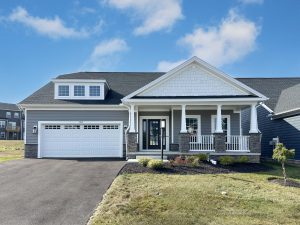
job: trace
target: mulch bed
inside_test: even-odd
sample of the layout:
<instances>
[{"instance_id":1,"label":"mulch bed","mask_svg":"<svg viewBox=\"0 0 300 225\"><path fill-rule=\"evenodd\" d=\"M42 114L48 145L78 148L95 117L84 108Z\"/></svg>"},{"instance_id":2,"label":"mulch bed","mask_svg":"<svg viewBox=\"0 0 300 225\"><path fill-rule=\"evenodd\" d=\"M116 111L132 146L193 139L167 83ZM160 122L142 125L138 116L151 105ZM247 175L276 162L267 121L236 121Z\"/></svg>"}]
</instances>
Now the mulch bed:
<instances>
[{"instance_id":1,"label":"mulch bed","mask_svg":"<svg viewBox=\"0 0 300 225\"><path fill-rule=\"evenodd\" d=\"M267 179L269 180L268 181L272 183L275 183L280 185L285 186L284 183L284 179L282 178L275 177L271 177ZM293 187L295 187L300 188L300 183L296 181L288 179L287 178L286 186Z\"/></svg>"},{"instance_id":2,"label":"mulch bed","mask_svg":"<svg viewBox=\"0 0 300 225\"><path fill-rule=\"evenodd\" d=\"M195 167L183 165L177 165L173 166L166 162L163 169L158 170L154 170L143 166L138 163L127 163L121 170L119 174L145 173L164 174L178 174L182 175L201 174L209 174L232 173L236 172L241 173L246 173L266 171L272 170L272 168L267 166L268 165L260 164L247 163L239 164L235 164L230 166L214 165L205 162L201 163L199 167Z\"/></svg>"}]
</instances>

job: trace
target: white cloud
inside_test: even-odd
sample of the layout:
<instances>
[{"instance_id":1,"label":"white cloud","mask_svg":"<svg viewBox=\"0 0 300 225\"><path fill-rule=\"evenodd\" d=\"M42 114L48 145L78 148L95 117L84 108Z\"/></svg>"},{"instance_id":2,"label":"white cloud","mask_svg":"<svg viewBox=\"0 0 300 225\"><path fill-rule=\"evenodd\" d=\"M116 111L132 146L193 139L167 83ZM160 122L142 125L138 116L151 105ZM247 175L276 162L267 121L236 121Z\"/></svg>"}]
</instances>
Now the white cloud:
<instances>
[{"instance_id":1,"label":"white cloud","mask_svg":"<svg viewBox=\"0 0 300 225\"><path fill-rule=\"evenodd\" d=\"M218 26L206 28L201 27L196 29L191 33L187 34L177 42L181 46L189 50L189 57L196 56L215 66L221 67L220 66L233 63L241 59L251 52L255 50L257 37L260 31L260 27L253 22L244 18L234 10L230 10L228 17L222 20ZM162 67L162 65L168 65L172 65L171 62L165 63L160 62L157 67L159 71ZM166 66L163 68L167 70Z\"/></svg>"},{"instance_id":2,"label":"white cloud","mask_svg":"<svg viewBox=\"0 0 300 225\"><path fill-rule=\"evenodd\" d=\"M144 35L162 30L170 30L175 23L179 20L183 18L181 6L181 0L121 0L103 0L111 6L121 10L129 10L133 11L132 18L137 19L142 21L143 23L134 29L134 35Z\"/></svg>"},{"instance_id":3,"label":"white cloud","mask_svg":"<svg viewBox=\"0 0 300 225\"><path fill-rule=\"evenodd\" d=\"M37 32L38 33L55 39L62 38L79 38L86 37L90 34L84 29L78 31L73 28L66 27L61 19L57 16L56 16L52 19L43 18L31 16L27 11L27 10L21 7L18 7L13 10L13 12L9 15L8 20L12 22L18 22L26 26L31 28Z\"/></svg>"},{"instance_id":4,"label":"white cloud","mask_svg":"<svg viewBox=\"0 0 300 225\"><path fill-rule=\"evenodd\" d=\"M93 71L106 69L110 69L116 65L118 63L119 59L120 53L125 52L129 50L129 48L125 40L118 38L113 38L115 39L111 39L103 41L96 45L88 60L83 64L82 70L89 70Z\"/></svg>"},{"instance_id":5,"label":"white cloud","mask_svg":"<svg viewBox=\"0 0 300 225\"><path fill-rule=\"evenodd\" d=\"M166 72L172 69L186 61L187 60L180 60L175 62L167 61L162 61L158 63L157 68L158 71Z\"/></svg>"},{"instance_id":6,"label":"white cloud","mask_svg":"<svg viewBox=\"0 0 300 225\"><path fill-rule=\"evenodd\" d=\"M264 0L237 0L240 2L244 4L263 4L264 2Z\"/></svg>"}]
</instances>

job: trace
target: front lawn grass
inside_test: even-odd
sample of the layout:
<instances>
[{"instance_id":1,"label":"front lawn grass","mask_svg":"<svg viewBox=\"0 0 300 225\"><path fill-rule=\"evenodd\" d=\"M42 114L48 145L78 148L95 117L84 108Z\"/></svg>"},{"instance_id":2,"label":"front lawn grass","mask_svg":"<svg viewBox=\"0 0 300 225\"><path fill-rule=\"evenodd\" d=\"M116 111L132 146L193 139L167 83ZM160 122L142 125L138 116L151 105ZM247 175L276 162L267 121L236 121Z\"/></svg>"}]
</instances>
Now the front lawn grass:
<instances>
[{"instance_id":1,"label":"front lawn grass","mask_svg":"<svg viewBox=\"0 0 300 225\"><path fill-rule=\"evenodd\" d=\"M130 225L159 224L163 225L198 224L270 224L299 224L300 218L300 189L292 187L284 187L277 184L269 183L266 179L271 176L281 176L280 166L276 164L270 164L274 169L268 172L252 173L214 174L182 175L151 174L147 173L141 174L124 174L117 177L104 197L103 201L96 210L89 224L109 224ZM294 166L289 166L287 171L290 176L300 182L300 167Z\"/></svg>"},{"instance_id":2,"label":"front lawn grass","mask_svg":"<svg viewBox=\"0 0 300 225\"><path fill-rule=\"evenodd\" d=\"M24 144L23 140L19 140L17 141L13 140L3 141L1 139L0 144L0 162L8 161L9 160L22 159L24 156Z\"/></svg>"}]
</instances>

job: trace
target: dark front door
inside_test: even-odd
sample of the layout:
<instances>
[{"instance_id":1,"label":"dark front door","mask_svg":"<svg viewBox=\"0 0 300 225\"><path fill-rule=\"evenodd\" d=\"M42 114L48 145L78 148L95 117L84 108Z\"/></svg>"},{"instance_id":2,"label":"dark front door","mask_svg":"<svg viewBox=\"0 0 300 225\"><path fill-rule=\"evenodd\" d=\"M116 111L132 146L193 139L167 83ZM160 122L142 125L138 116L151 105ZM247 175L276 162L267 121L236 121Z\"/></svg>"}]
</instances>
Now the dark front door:
<instances>
[{"instance_id":1,"label":"dark front door","mask_svg":"<svg viewBox=\"0 0 300 225\"><path fill-rule=\"evenodd\" d=\"M143 122L143 149L161 149L161 131L164 135L163 136L163 146L165 150L165 129L162 131L161 126L161 119L144 119Z\"/></svg>"}]
</instances>

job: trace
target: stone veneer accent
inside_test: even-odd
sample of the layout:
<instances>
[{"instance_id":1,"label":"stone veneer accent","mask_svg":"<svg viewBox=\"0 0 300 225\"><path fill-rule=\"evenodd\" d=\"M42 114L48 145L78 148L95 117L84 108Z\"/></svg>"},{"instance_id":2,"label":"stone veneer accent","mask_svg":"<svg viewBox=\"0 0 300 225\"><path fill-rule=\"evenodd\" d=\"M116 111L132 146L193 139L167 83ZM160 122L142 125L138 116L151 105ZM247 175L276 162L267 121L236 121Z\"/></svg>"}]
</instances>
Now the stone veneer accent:
<instances>
[{"instance_id":1,"label":"stone veneer accent","mask_svg":"<svg viewBox=\"0 0 300 225\"><path fill-rule=\"evenodd\" d=\"M249 144L250 152L253 153L261 153L261 134L259 133L250 133L249 136L250 136L249 140Z\"/></svg>"},{"instance_id":2,"label":"stone veneer accent","mask_svg":"<svg viewBox=\"0 0 300 225\"><path fill-rule=\"evenodd\" d=\"M179 151L182 152L189 152L190 146L189 147L190 138L190 134L188 133L180 133L179 136Z\"/></svg>"},{"instance_id":3,"label":"stone veneer accent","mask_svg":"<svg viewBox=\"0 0 300 225\"><path fill-rule=\"evenodd\" d=\"M25 158L37 158L38 152L38 145L36 144L25 144L25 148L24 155Z\"/></svg>"},{"instance_id":4,"label":"stone veneer accent","mask_svg":"<svg viewBox=\"0 0 300 225\"><path fill-rule=\"evenodd\" d=\"M226 137L225 133L214 133L214 138L215 136L214 142L215 148L215 152L226 152Z\"/></svg>"},{"instance_id":5,"label":"stone veneer accent","mask_svg":"<svg viewBox=\"0 0 300 225\"><path fill-rule=\"evenodd\" d=\"M132 131L131 133L127 133L127 151L130 152L134 152L138 151L138 147L137 138L138 133L136 132L133 133Z\"/></svg>"}]
</instances>

